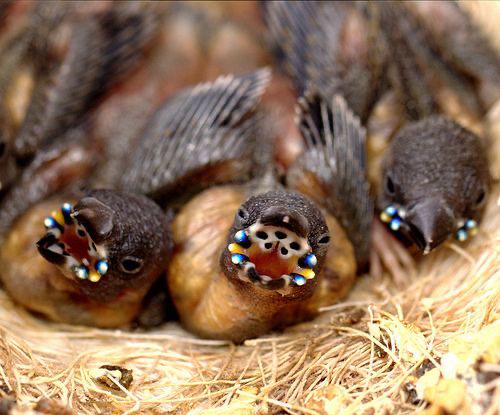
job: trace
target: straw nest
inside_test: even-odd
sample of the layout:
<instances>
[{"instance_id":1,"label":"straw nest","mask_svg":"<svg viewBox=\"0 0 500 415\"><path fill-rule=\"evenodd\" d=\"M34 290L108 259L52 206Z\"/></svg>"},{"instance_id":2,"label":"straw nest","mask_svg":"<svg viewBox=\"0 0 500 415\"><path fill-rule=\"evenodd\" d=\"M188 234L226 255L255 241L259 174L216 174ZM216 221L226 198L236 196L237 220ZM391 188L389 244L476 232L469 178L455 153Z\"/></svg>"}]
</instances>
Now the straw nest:
<instances>
[{"instance_id":1,"label":"straw nest","mask_svg":"<svg viewBox=\"0 0 500 415\"><path fill-rule=\"evenodd\" d=\"M28 413L35 408L46 413L121 413L228 414L290 413L294 414L379 413L409 413L425 408L430 413L495 414L500 410L500 324L499 317L500 279L500 184L495 184L480 233L465 246L450 243L418 262L417 276L408 277L408 287L397 290L388 277L378 280L363 275L347 300L324 310L316 320L238 346L218 341L204 341L187 334L174 322L157 331L146 333L101 330L52 324L37 318L17 307L4 293L0 292L0 390L4 397L0 409L11 405L11 398L18 401L11 413ZM102 370L103 365L119 366Z\"/></svg>"},{"instance_id":2,"label":"straw nest","mask_svg":"<svg viewBox=\"0 0 500 415\"><path fill-rule=\"evenodd\" d=\"M10 408L11 413L108 413L235 414L244 415L273 413L314 414L413 413L421 409L428 414L494 414L500 412L500 323L499 319L500 279L500 184L495 183L485 218L479 234L466 245L450 243L418 262L417 275L409 276L406 288L396 289L387 275L381 279L362 276L347 301L324 310L316 320L236 346L224 342L200 340L183 331L175 322L153 332L110 331L53 324L37 318L16 306L4 292L0 295L0 414ZM500 175L500 133L493 143L492 164L496 180ZM500 103L490 115L500 120Z\"/></svg>"}]
</instances>

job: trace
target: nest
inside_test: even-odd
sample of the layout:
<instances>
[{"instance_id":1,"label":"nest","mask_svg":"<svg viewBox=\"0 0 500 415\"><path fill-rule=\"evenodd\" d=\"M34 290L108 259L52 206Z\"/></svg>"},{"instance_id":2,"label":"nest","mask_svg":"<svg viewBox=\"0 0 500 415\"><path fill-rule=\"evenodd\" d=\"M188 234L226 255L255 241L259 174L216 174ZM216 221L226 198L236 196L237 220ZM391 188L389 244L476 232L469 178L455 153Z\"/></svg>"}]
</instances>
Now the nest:
<instances>
[{"instance_id":1,"label":"nest","mask_svg":"<svg viewBox=\"0 0 500 415\"><path fill-rule=\"evenodd\" d=\"M500 412L500 255L500 184L495 183L479 234L466 245L451 242L418 262L417 275L408 276L407 287L397 289L388 276L378 279L362 275L348 298L343 302L324 309L316 320L236 346L226 342L201 340L182 330L177 323L170 323L153 332L113 331L54 324L38 318L18 307L4 292L0 292L0 413L8 407L12 413L92 413L245 414L314 414L413 413L419 409L427 413L494 414ZM499 139L492 152L497 170L500 164ZM500 119L500 104L495 111Z\"/></svg>"},{"instance_id":2,"label":"nest","mask_svg":"<svg viewBox=\"0 0 500 415\"><path fill-rule=\"evenodd\" d=\"M34 408L43 413L106 413L241 414L286 413L296 414L377 413L412 413L417 409L462 413L495 414L500 409L500 325L499 317L500 279L500 185L495 183L480 233L465 246L451 242L419 262L417 276L408 276L408 287L397 290L388 277L378 279L362 276L346 301L323 310L316 320L236 346L225 342L200 340L183 331L175 322L153 332L110 331L54 324L37 318L15 305L4 292L0 293L0 387L3 398L1 405L10 406L17 400L13 413L24 413Z\"/></svg>"}]
</instances>

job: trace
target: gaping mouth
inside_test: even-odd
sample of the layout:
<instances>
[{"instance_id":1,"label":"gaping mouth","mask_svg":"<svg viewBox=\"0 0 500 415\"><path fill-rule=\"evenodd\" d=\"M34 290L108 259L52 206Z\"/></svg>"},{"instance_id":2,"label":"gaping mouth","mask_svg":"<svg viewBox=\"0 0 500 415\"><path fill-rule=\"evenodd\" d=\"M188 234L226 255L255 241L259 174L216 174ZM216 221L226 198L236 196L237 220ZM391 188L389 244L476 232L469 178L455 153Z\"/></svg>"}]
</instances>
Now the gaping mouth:
<instances>
[{"instance_id":1,"label":"gaping mouth","mask_svg":"<svg viewBox=\"0 0 500 415\"><path fill-rule=\"evenodd\" d=\"M274 290L289 286L301 286L316 276L313 269L317 263L317 259L305 238L300 237L290 230L281 227L267 225L257 222L245 230L238 231L234 236L234 242L228 245L228 249L231 254L231 261L240 267L239 278L243 280L258 284L265 288Z\"/></svg>"},{"instance_id":2,"label":"gaping mouth","mask_svg":"<svg viewBox=\"0 0 500 415\"><path fill-rule=\"evenodd\" d=\"M44 225L47 231L45 235L37 243L38 250L43 257L50 262L58 266L64 271L79 279L95 282L99 281L103 275L107 273L109 266L106 256L106 251L103 247L96 245L84 227L75 216L73 208L70 203L64 203L60 210L52 212L51 216L47 217L44 221Z\"/></svg>"}]
</instances>

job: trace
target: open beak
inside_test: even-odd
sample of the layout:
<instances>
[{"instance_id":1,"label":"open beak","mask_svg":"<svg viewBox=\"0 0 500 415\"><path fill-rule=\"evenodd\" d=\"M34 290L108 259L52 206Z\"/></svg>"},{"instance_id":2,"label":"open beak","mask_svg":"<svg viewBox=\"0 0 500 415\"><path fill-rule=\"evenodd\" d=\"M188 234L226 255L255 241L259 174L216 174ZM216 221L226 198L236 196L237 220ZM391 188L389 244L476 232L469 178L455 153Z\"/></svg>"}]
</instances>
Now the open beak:
<instances>
[{"instance_id":1,"label":"open beak","mask_svg":"<svg viewBox=\"0 0 500 415\"><path fill-rule=\"evenodd\" d=\"M44 258L51 263L57 266L62 270L64 275L71 279L90 280L88 281L97 282L107 273L109 267L104 248L96 244L90 235L84 223L80 222L78 218L78 211L74 209L69 203L64 203L60 210L55 211L45 219L44 224L46 229L46 233L37 243L37 247L40 254Z\"/></svg>"}]
</instances>

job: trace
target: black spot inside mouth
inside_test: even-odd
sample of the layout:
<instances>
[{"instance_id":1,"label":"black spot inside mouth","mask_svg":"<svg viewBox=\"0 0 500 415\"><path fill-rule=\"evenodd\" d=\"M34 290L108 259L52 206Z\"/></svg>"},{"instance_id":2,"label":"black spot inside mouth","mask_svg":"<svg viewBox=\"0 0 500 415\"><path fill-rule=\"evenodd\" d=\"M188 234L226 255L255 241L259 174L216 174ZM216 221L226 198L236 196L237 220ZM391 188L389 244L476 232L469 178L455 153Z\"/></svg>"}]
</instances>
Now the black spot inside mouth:
<instances>
[{"instance_id":1,"label":"black spot inside mouth","mask_svg":"<svg viewBox=\"0 0 500 415\"><path fill-rule=\"evenodd\" d=\"M269 242L264 245L266 249L271 249L272 247L272 243Z\"/></svg>"},{"instance_id":2,"label":"black spot inside mouth","mask_svg":"<svg viewBox=\"0 0 500 415\"><path fill-rule=\"evenodd\" d=\"M293 250L297 250L297 252L300 248L300 245L296 242L292 242L290 245L290 248Z\"/></svg>"},{"instance_id":3,"label":"black spot inside mouth","mask_svg":"<svg viewBox=\"0 0 500 415\"><path fill-rule=\"evenodd\" d=\"M288 250L286 248L282 247L280 251L281 251L282 255L286 255L288 254Z\"/></svg>"},{"instance_id":4,"label":"black spot inside mouth","mask_svg":"<svg viewBox=\"0 0 500 415\"><path fill-rule=\"evenodd\" d=\"M264 240L266 240L268 238L268 234L266 232L262 231L258 231L256 234L257 238Z\"/></svg>"},{"instance_id":5,"label":"black spot inside mouth","mask_svg":"<svg viewBox=\"0 0 500 415\"><path fill-rule=\"evenodd\" d=\"M287 236L284 232L278 231L276 233L275 231L275 236L279 239L281 240L286 238Z\"/></svg>"}]
</instances>

